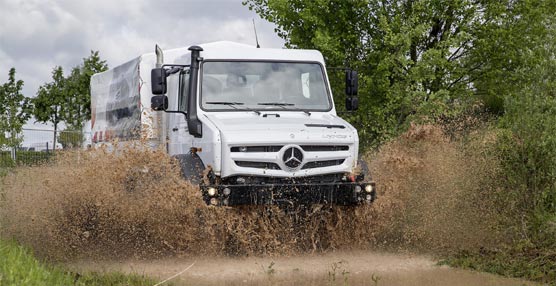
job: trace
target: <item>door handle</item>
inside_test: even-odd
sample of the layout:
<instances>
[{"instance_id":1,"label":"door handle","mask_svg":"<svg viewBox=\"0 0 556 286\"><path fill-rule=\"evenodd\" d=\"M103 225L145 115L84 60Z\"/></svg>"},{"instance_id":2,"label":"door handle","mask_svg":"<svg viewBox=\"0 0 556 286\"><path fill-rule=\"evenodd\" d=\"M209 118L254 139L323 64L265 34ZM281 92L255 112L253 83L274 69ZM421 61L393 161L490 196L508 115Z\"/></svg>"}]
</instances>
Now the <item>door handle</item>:
<instances>
[{"instance_id":1,"label":"door handle","mask_svg":"<svg viewBox=\"0 0 556 286\"><path fill-rule=\"evenodd\" d=\"M274 116L278 118L280 117L280 114L276 113L266 113L262 116L265 118L269 116Z\"/></svg>"},{"instance_id":2,"label":"door handle","mask_svg":"<svg viewBox=\"0 0 556 286\"><path fill-rule=\"evenodd\" d=\"M171 130L174 132L178 131L178 129L179 128L175 127Z\"/></svg>"}]
</instances>

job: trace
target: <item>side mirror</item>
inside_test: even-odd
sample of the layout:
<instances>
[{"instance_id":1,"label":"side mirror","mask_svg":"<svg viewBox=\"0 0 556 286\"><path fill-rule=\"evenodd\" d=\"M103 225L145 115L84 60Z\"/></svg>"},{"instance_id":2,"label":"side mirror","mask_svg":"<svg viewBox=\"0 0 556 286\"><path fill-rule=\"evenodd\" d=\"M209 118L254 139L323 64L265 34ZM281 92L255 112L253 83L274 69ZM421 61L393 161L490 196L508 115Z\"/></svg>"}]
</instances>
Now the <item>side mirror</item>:
<instances>
[{"instance_id":1,"label":"side mirror","mask_svg":"<svg viewBox=\"0 0 556 286\"><path fill-rule=\"evenodd\" d=\"M358 109L358 98L356 97L347 97L346 100L346 110L350 111L354 111Z\"/></svg>"},{"instance_id":2,"label":"side mirror","mask_svg":"<svg viewBox=\"0 0 556 286\"><path fill-rule=\"evenodd\" d=\"M345 77L346 85L346 94L348 97L355 96L358 94L358 75L357 71L351 70L347 70L346 73L346 79Z\"/></svg>"},{"instance_id":3,"label":"side mirror","mask_svg":"<svg viewBox=\"0 0 556 286\"><path fill-rule=\"evenodd\" d=\"M151 108L156 111L162 111L167 110L168 106L168 97L165 95L156 95L151 98Z\"/></svg>"},{"instance_id":4,"label":"side mirror","mask_svg":"<svg viewBox=\"0 0 556 286\"><path fill-rule=\"evenodd\" d=\"M167 91L167 83L166 78L167 78L165 69L163 68L155 68L151 70L151 83L152 93L158 95L165 94Z\"/></svg>"}]
</instances>

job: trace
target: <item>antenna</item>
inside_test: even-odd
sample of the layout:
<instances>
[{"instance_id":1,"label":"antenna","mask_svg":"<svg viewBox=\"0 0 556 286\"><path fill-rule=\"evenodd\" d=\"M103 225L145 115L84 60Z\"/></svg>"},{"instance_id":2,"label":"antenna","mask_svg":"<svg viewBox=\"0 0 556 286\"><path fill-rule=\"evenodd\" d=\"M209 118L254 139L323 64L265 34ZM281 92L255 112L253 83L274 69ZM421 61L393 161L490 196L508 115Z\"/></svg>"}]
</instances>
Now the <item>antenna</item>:
<instances>
[{"instance_id":1,"label":"antenna","mask_svg":"<svg viewBox=\"0 0 556 286\"><path fill-rule=\"evenodd\" d=\"M255 24L254 19L255 18L252 18L253 26L255 34L256 40L256 47L259 48L260 48L259 41L258 43L258 38Z\"/></svg>"}]
</instances>

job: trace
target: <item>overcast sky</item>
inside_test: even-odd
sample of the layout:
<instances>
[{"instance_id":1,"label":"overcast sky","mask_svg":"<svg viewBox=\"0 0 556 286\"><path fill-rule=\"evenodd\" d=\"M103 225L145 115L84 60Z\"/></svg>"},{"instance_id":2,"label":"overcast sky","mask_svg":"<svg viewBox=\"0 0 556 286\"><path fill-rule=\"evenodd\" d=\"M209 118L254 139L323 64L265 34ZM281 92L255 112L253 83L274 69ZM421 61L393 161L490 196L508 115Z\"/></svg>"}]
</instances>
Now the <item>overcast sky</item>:
<instances>
[{"instance_id":1,"label":"overcast sky","mask_svg":"<svg viewBox=\"0 0 556 286\"><path fill-rule=\"evenodd\" d=\"M23 90L25 96L34 97L39 86L51 80L51 70L58 65L62 66L66 74L84 58L89 56L91 50L99 51L101 58L106 60L110 68L116 66L138 56L143 53L152 52L156 43L165 49L175 48L216 41L226 40L255 45L255 40L252 20L255 20L259 41L262 47L283 48L283 41L274 34L274 25L263 20L254 12L241 4L242 0L66 0L0 0L0 83L6 82L10 67L16 67L17 79L23 79L25 83ZM36 142L53 141L47 132L24 131L25 145ZM24 128L52 129L52 127L34 123L32 118Z\"/></svg>"},{"instance_id":2,"label":"overcast sky","mask_svg":"<svg viewBox=\"0 0 556 286\"><path fill-rule=\"evenodd\" d=\"M283 46L283 41L275 35L273 24L267 22L241 4L241 0L99 0L0 0L0 83L7 81L8 68L15 67L17 72L17 78L25 81L24 92L26 96L34 97L39 86L51 80L51 72L54 66L61 65L66 73L90 54L90 50L99 50L101 56L112 67L127 61L143 53L153 51L156 42L165 49L187 46L214 41L227 40L250 44L255 43L252 19L255 19L261 46L279 48Z\"/></svg>"}]
</instances>

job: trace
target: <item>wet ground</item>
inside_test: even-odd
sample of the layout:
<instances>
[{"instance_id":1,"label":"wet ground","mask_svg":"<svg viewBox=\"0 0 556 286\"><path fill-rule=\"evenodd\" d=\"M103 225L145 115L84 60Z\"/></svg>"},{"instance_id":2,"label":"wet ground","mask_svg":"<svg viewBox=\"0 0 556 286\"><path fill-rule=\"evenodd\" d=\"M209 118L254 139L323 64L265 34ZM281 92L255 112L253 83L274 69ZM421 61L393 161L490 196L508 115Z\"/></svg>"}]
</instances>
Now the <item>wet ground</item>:
<instances>
[{"instance_id":1,"label":"wet ground","mask_svg":"<svg viewBox=\"0 0 556 286\"><path fill-rule=\"evenodd\" d=\"M155 277L161 281L191 267L172 281L173 285L392 285L451 285L455 286L464 285L484 286L491 285L536 285L533 283L521 280L505 278L494 275L452 268L445 266L438 266L434 259L424 256L367 252L337 252L326 254L297 256L291 257L277 257L211 258L207 257L185 258L177 258L149 261L132 260L120 261L81 261L67 265L72 269L78 271L95 271L106 272L117 271L142 274Z\"/></svg>"},{"instance_id":2,"label":"wet ground","mask_svg":"<svg viewBox=\"0 0 556 286\"><path fill-rule=\"evenodd\" d=\"M486 160L479 151L475 157L445 137L439 128L424 126L413 128L397 140L386 145L368 160L380 194L373 205L354 208L336 207L313 209L304 216L303 223L276 208L256 207L221 208L207 207L202 200L199 189L184 181L175 162L163 150L151 151L147 148L129 148L115 154L99 149L77 154L67 153L48 166L22 167L2 178L0 202L0 235L11 238L33 249L37 257L66 262L66 266L78 271L115 271L144 274L163 280L193 266L175 279L175 285L532 285L521 281L440 266L431 257L373 252L378 247L441 255L459 250L491 249L506 241L508 233L495 231L506 227L499 225L499 218L507 206L500 206L492 193L496 186L490 185L493 160ZM153 260L147 258L168 256L177 258ZM349 253L350 249L365 249ZM75 261L85 256L88 260Z\"/></svg>"}]
</instances>

